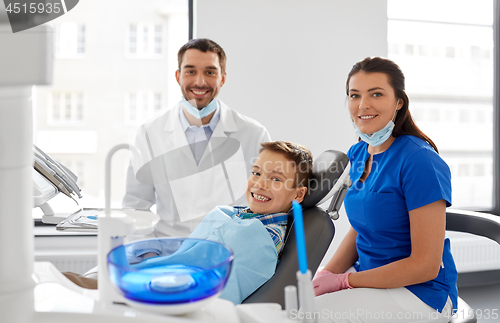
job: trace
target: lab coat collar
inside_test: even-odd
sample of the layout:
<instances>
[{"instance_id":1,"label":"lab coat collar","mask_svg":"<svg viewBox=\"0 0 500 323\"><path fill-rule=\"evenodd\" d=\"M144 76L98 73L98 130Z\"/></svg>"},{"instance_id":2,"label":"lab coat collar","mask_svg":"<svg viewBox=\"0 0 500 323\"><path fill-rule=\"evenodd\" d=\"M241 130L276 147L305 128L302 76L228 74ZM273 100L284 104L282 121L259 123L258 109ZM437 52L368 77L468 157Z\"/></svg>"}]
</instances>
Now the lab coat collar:
<instances>
[{"instance_id":1,"label":"lab coat collar","mask_svg":"<svg viewBox=\"0 0 500 323\"><path fill-rule=\"evenodd\" d=\"M224 132L235 132L237 131L237 127L233 117L233 113L232 112L227 105L220 100L218 100L221 111L220 122L222 126Z\"/></svg>"}]
</instances>

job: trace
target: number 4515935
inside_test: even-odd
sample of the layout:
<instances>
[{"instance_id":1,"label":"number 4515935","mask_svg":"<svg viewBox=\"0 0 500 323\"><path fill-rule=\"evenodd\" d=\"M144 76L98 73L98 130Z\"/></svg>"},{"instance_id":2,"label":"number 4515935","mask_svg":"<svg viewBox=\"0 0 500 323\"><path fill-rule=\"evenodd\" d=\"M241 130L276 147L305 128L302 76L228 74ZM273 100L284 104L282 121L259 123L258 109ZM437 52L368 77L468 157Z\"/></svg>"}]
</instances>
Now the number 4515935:
<instances>
[{"instance_id":1,"label":"number 4515935","mask_svg":"<svg viewBox=\"0 0 500 323\"><path fill-rule=\"evenodd\" d=\"M25 14L29 13L33 14L38 13L45 13L47 14L54 13L56 14L61 12L60 3L9 3L6 9L7 12L17 14L21 13Z\"/></svg>"}]
</instances>

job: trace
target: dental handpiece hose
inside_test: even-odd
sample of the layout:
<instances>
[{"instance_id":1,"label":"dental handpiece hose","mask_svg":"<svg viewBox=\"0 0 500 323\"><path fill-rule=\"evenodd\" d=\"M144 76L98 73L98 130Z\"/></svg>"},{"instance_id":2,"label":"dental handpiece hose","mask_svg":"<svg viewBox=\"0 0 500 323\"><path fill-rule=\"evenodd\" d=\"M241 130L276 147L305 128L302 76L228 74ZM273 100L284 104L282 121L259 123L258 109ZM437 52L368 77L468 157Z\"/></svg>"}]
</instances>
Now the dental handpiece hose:
<instances>
[{"instance_id":1,"label":"dental handpiece hose","mask_svg":"<svg viewBox=\"0 0 500 323\"><path fill-rule=\"evenodd\" d=\"M295 200L292 202L297 248L299 268L297 272L297 279L299 302L300 312L303 312L303 322L311 323L316 322L315 297L312 281L312 276L307 264L307 259L305 239L302 206Z\"/></svg>"}]
</instances>

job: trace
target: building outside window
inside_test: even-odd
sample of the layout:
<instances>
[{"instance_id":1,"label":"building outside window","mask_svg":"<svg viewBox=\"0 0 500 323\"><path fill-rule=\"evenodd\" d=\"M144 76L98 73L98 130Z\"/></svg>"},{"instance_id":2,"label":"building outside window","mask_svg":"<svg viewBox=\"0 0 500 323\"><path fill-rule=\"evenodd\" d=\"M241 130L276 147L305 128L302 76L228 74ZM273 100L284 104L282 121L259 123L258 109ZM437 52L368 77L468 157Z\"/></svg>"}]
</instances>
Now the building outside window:
<instances>
[{"instance_id":1,"label":"building outside window","mask_svg":"<svg viewBox=\"0 0 500 323\"><path fill-rule=\"evenodd\" d=\"M84 120L84 97L83 93L79 92L67 92L55 91L51 93L49 100L49 105L51 108L51 113L47 114L49 124L69 124L82 123Z\"/></svg>"},{"instance_id":2,"label":"building outside window","mask_svg":"<svg viewBox=\"0 0 500 323\"><path fill-rule=\"evenodd\" d=\"M147 120L153 117L162 111L163 104L162 103L162 93L153 91L136 91L130 92L126 95L125 120L125 124L132 126L139 126Z\"/></svg>"},{"instance_id":3,"label":"building outside window","mask_svg":"<svg viewBox=\"0 0 500 323\"><path fill-rule=\"evenodd\" d=\"M85 53L85 41L86 37L85 30L85 24L73 22L63 22L65 23L56 24L54 27L55 32L54 43L55 50L54 50L56 58L79 58L84 57Z\"/></svg>"},{"instance_id":4,"label":"building outside window","mask_svg":"<svg viewBox=\"0 0 500 323\"><path fill-rule=\"evenodd\" d=\"M388 0L388 56L400 66L406 76L406 91L410 99L410 110L417 124L436 144L442 157L452 169L453 206L458 208L489 209L493 208L493 36L493 0L484 0L460 2L448 0L435 1L423 0L416 1L412 0L404 1Z\"/></svg>"},{"instance_id":5,"label":"building outside window","mask_svg":"<svg viewBox=\"0 0 500 323\"><path fill-rule=\"evenodd\" d=\"M130 142L134 128L160 110L173 107L182 97L174 76L177 66L177 50L187 42L189 33L188 0L146 1L137 6L137 0L106 0L106 5L112 7L114 14L106 19L96 18L95 9L103 5L101 0L87 0L80 2L70 14L62 16L50 23L54 29L54 45L53 78L51 86L36 86L33 92L34 110L34 143L46 153L71 169L79 178L83 197L78 203L83 207L104 207L104 163L108 151L116 145ZM120 208L125 186L125 171L128 165L129 153L123 150L113 156L112 193L111 205ZM66 212L73 213L79 207L70 199L60 194L49 202L56 213ZM34 210L34 217L40 216L40 210Z\"/></svg>"},{"instance_id":6,"label":"building outside window","mask_svg":"<svg viewBox=\"0 0 500 323\"><path fill-rule=\"evenodd\" d=\"M127 54L132 57L147 58L147 57L154 58L163 55L163 25L151 23L134 23L129 25L128 32L128 43Z\"/></svg>"}]
</instances>

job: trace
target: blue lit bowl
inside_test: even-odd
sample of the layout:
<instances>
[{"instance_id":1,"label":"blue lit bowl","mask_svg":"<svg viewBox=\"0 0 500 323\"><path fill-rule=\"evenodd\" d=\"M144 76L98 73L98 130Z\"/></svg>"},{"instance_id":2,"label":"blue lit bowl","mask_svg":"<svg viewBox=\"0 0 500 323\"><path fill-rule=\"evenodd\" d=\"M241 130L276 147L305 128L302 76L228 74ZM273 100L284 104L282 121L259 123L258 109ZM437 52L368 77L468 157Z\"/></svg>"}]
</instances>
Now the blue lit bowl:
<instances>
[{"instance_id":1,"label":"blue lit bowl","mask_svg":"<svg viewBox=\"0 0 500 323\"><path fill-rule=\"evenodd\" d=\"M229 248L219 243L211 241L186 238L160 238L137 241L117 247L110 252L107 257L108 267L111 282L133 306L151 309L171 314L179 314L188 312L195 309L209 299L216 296L223 290L228 278L234 256ZM145 259L135 256L149 250L160 255Z\"/></svg>"}]
</instances>

